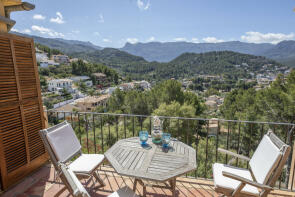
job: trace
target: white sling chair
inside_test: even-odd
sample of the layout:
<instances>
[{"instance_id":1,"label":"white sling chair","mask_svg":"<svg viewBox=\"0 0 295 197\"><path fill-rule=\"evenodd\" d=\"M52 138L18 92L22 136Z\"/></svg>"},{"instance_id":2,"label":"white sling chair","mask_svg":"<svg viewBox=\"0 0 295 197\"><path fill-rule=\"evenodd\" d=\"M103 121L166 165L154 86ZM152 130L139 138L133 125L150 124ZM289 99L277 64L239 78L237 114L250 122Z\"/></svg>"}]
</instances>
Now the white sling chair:
<instances>
[{"instance_id":1,"label":"white sling chair","mask_svg":"<svg viewBox=\"0 0 295 197\"><path fill-rule=\"evenodd\" d=\"M58 165L61 170L60 175L60 176L63 182L66 186L66 187L69 191L74 197L90 197L89 193L86 190L73 172L70 168L65 165L61 163L59 164ZM138 197L129 187L125 186L126 187L121 188L117 191L108 196L110 197Z\"/></svg>"},{"instance_id":2,"label":"white sling chair","mask_svg":"<svg viewBox=\"0 0 295 197\"><path fill-rule=\"evenodd\" d=\"M89 178L93 176L100 184L99 188L106 185L104 183L97 172L97 168L102 164L105 158L103 154L82 154L81 146L70 124L66 121L63 122L52 127L47 129L42 130L39 132L43 141L44 145L57 172L60 173L60 168L58 167L58 163L68 164L69 169L70 169L80 178ZM74 157L78 158L72 161Z\"/></svg>"},{"instance_id":3,"label":"white sling chair","mask_svg":"<svg viewBox=\"0 0 295 197\"><path fill-rule=\"evenodd\" d=\"M268 131L268 133L264 136L253 155L251 159L241 155L239 155L223 149L219 149L219 151L230 155L243 160L249 161L250 170L235 167L228 165L217 163L213 164L213 174L215 191L221 193L226 196L260 196L264 197L268 195L273 189L275 183L280 175L283 168L289 155L290 151L290 147L280 140L272 131Z\"/></svg>"}]
</instances>

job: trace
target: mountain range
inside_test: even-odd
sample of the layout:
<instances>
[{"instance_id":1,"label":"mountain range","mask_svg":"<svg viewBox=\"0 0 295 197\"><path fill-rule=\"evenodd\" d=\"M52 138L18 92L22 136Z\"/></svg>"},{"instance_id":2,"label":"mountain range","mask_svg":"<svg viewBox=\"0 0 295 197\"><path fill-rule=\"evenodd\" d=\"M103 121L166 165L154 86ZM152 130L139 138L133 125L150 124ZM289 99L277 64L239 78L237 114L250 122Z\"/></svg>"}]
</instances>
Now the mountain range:
<instances>
[{"instance_id":1,"label":"mountain range","mask_svg":"<svg viewBox=\"0 0 295 197\"><path fill-rule=\"evenodd\" d=\"M224 42L218 43L200 43L178 42L169 42L163 43L157 42L143 43L139 43L133 44L127 43L124 47L120 49L131 54L143 57L144 58L149 61L153 61L166 62L170 61L182 54L187 52L194 53L203 53L215 51L230 51L258 56L262 56L279 61L282 63L286 63L291 64L295 61L295 41L290 40L288 41L283 41L275 45L274 44L264 43L258 44L252 43L248 43L237 41Z\"/></svg>"},{"instance_id":2,"label":"mountain range","mask_svg":"<svg viewBox=\"0 0 295 197\"><path fill-rule=\"evenodd\" d=\"M233 41L217 43L201 43L179 42L163 42L135 43L136 44L126 43L124 47L114 50L110 49L106 50L107 54L115 52L117 56L120 52L118 50L128 53L122 53L121 56L128 54L142 57L148 61L168 62L174 59L184 53L202 53L216 51L231 51L240 53L266 57L291 66L295 66L295 41L290 40L288 41L283 41L277 44L261 43L262 44L239 42L241 41ZM73 40L69 40L58 38L46 38L24 34L21 35L33 38L38 43L48 46L48 47L57 49L69 55L83 53L89 53L92 55L103 49L103 47L97 46L89 42Z\"/></svg>"}]
</instances>

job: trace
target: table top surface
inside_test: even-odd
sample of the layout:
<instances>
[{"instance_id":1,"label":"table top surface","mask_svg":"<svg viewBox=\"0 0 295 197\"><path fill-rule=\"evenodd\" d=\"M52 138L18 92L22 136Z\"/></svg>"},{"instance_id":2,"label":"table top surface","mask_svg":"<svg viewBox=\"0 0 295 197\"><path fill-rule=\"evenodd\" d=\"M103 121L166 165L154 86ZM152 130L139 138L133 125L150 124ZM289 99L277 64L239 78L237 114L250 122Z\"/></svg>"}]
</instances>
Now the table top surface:
<instances>
[{"instance_id":1,"label":"table top surface","mask_svg":"<svg viewBox=\"0 0 295 197\"><path fill-rule=\"evenodd\" d=\"M181 175L196 169L196 151L191 147L177 140L171 140L168 148L162 148L162 145L157 145L153 143L150 137L147 142L149 146L141 146L139 139L139 137L134 137L120 140L113 145L104 155L119 175L129 176L141 179L156 181L166 181L172 178L177 177Z\"/></svg>"}]
</instances>

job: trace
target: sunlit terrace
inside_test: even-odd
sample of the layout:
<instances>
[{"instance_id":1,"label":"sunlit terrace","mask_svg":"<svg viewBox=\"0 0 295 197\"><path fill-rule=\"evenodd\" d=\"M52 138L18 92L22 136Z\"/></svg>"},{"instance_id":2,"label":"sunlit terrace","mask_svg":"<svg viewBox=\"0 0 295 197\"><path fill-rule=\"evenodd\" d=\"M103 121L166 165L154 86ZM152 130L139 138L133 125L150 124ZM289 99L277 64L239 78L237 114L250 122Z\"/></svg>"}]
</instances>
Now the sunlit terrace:
<instances>
[{"instance_id":1,"label":"sunlit terrace","mask_svg":"<svg viewBox=\"0 0 295 197\"><path fill-rule=\"evenodd\" d=\"M160 117L163 122L163 130L170 133L180 141L194 148L196 152L197 169L176 178L176 196L218 196L214 189L212 166L213 163L218 162L244 168L249 168L249 163L218 152L218 148L222 148L240 154L251 157L264 134L270 129L283 141L293 146L294 139L292 129L294 125L285 123L243 121L193 118L171 117ZM104 153L115 144L118 140L138 136L139 131L145 130L151 133L152 127L152 117L147 116L124 114L88 113L78 112L65 112L47 111L49 127L65 120L71 124L81 144L84 153ZM63 184L56 176L54 168L49 162L17 185L9 189L3 196L69 196L68 190L62 192ZM107 186L93 189L98 183L92 179L85 179L81 181L91 196L106 196L126 185L132 188L135 180L131 177L119 175L107 160L103 164L99 169L99 174ZM274 189L269 196L295 196L294 189L294 156L292 151ZM146 196L171 196L172 194L169 189L154 187L154 185L160 185L164 183L146 181L147 187ZM143 195L143 189L140 185L135 188L138 195Z\"/></svg>"}]
</instances>

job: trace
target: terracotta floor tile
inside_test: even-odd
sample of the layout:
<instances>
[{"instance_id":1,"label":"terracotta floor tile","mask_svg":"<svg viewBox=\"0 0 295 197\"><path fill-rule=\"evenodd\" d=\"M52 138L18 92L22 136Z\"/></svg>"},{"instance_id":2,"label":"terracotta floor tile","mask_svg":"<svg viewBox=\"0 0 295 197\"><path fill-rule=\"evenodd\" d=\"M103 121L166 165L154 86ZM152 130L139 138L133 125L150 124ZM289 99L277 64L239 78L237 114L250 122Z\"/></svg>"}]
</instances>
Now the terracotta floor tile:
<instances>
[{"instance_id":1,"label":"terracotta floor tile","mask_svg":"<svg viewBox=\"0 0 295 197\"><path fill-rule=\"evenodd\" d=\"M51 197L58 195L60 197L66 197L70 196L67 190L61 193L58 193L63 189L64 185L55 180L54 168L50 165L45 165L38 171L25 179L20 183L11 189L7 192L1 195L1 197ZM127 177L123 177L115 173L113 168L107 167L105 165L99 173L101 177L104 181L106 185L104 188L94 189L92 187L99 186L99 184L91 179L89 180L80 180L86 189L92 197L102 197L107 196L111 193L126 185L132 189L133 187L134 179ZM186 178L178 178L177 180L176 197L216 197L219 195L214 192L213 183L209 181ZM152 187L147 187L147 197L162 197L171 196L172 194L171 190ZM142 196L143 190L142 186L138 184L136 188L136 193ZM290 196L295 196L292 192Z\"/></svg>"}]
</instances>

